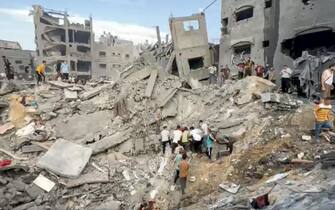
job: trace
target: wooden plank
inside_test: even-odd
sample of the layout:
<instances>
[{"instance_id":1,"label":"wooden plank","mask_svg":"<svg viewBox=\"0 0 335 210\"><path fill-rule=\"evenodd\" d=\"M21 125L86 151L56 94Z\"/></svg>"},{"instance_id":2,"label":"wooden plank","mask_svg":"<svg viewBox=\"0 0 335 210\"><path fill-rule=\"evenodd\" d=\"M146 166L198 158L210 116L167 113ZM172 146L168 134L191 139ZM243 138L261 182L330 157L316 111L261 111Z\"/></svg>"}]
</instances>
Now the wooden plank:
<instances>
[{"instance_id":1,"label":"wooden plank","mask_svg":"<svg viewBox=\"0 0 335 210\"><path fill-rule=\"evenodd\" d=\"M152 70L150 77L148 81L147 87L145 91L145 96L149 98L151 97L153 90L153 89L155 85L158 74L158 70L157 69L153 71Z\"/></svg>"}]
</instances>

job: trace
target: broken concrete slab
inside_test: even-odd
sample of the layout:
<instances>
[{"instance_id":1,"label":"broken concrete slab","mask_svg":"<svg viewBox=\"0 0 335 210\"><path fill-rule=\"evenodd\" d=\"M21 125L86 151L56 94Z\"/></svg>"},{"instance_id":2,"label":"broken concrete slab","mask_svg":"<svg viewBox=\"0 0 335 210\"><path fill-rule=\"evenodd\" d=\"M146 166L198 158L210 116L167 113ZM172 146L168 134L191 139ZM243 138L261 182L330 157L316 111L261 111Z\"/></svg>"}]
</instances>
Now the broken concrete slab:
<instances>
[{"instance_id":1,"label":"broken concrete slab","mask_svg":"<svg viewBox=\"0 0 335 210\"><path fill-rule=\"evenodd\" d=\"M158 74L158 70L156 69L152 71L150 77L148 81L147 87L145 91L145 96L149 98L151 97L156 81Z\"/></svg>"},{"instance_id":2,"label":"broken concrete slab","mask_svg":"<svg viewBox=\"0 0 335 210\"><path fill-rule=\"evenodd\" d=\"M71 84L60 81L48 81L49 84L56 87L61 88L68 88L74 86Z\"/></svg>"},{"instance_id":3,"label":"broken concrete slab","mask_svg":"<svg viewBox=\"0 0 335 210\"><path fill-rule=\"evenodd\" d=\"M230 121L224 122L218 125L217 127L220 129L225 129L230 128L241 125L244 121L245 120L236 120L234 121Z\"/></svg>"},{"instance_id":4,"label":"broken concrete slab","mask_svg":"<svg viewBox=\"0 0 335 210\"><path fill-rule=\"evenodd\" d=\"M171 100L171 102L170 100L162 110L161 117L161 119L164 119L168 117L173 117L177 116L178 112L178 105L176 101L175 100Z\"/></svg>"},{"instance_id":5,"label":"broken concrete slab","mask_svg":"<svg viewBox=\"0 0 335 210\"><path fill-rule=\"evenodd\" d=\"M45 149L37 145L23 145L21 149L22 153L27 153L38 152L45 151Z\"/></svg>"},{"instance_id":6,"label":"broken concrete slab","mask_svg":"<svg viewBox=\"0 0 335 210\"><path fill-rule=\"evenodd\" d=\"M151 75L152 69L153 68L149 68L147 67L139 71L137 71L131 74L125 78L125 81L132 83L133 82L142 80L149 77Z\"/></svg>"},{"instance_id":7,"label":"broken concrete slab","mask_svg":"<svg viewBox=\"0 0 335 210\"><path fill-rule=\"evenodd\" d=\"M159 107L162 107L177 93L178 89L176 88L173 88L169 89L160 93L158 99L157 98L158 104Z\"/></svg>"},{"instance_id":8,"label":"broken concrete slab","mask_svg":"<svg viewBox=\"0 0 335 210\"><path fill-rule=\"evenodd\" d=\"M235 194L237 193L240 188L240 185L238 185L234 183L224 183L226 182L222 183L218 186L221 188L225 190L230 193Z\"/></svg>"},{"instance_id":9,"label":"broken concrete slab","mask_svg":"<svg viewBox=\"0 0 335 210\"><path fill-rule=\"evenodd\" d=\"M110 148L114 147L122 143L130 138L129 134L130 134L132 130L131 129L127 129L129 130L122 132L118 132L111 136L106 137L97 142L93 143L95 144L90 144L89 147L93 150L93 154L97 154L105 151Z\"/></svg>"},{"instance_id":10,"label":"broken concrete slab","mask_svg":"<svg viewBox=\"0 0 335 210\"><path fill-rule=\"evenodd\" d=\"M77 91L73 91L68 89L64 89L64 97L66 101L70 101L78 99L78 93Z\"/></svg>"},{"instance_id":11,"label":"broken concrete slab","mask_svg":"<svg viewBox=\"0 0 335 210\"><path fill-rule=\"evenodd\" d=\"M38 161L36 165L41 168L48 170L58 175L71 178L77 178L85 167L89 160L92 154L92 150L91 148L80 145L62 139L55 142L51 147Z\"/></svg>"},{"instance_id":12,"label":"broken concrete slab","mask_svg":"<svg viewBox=\"0 0 335 210\"><path fill-rule=\"evenodd\" d=\"M41 174L39 174L39 176L32 182L36 185L47 192L50 192L55 185L56 184Z\"/></svg>"},{"instance_id":13,"label":"broken concrete slab","mask_svg":"<svg viewBox=\"0 0 335 210\"><path fill-rule=\"evenodd\" d=\"M108 173L92 172L94 173L83 174L85 175L81 175L76 179L67 180L65 184L67 188L72 188L80 186L86 184L103 183L107 183L109 182Z\"/></svg>"},{"instance_id":14,"label":"broken concrete slab","mask_svg":"<svg viewBox=\"0 0 335 210\"><path fill-rule=\"evenodd\" d=\"M110 200L112 201L107 201L102 204L98 207L95 209L100 210L121 210L121 203L120 201Z\"/></svg>"},{"instance_id":15,"label":"broken concrete slab","mask_svg":"<svg viewBox=\"0 0 335 210\"><path fill-rule=\"evenodd\" d=\"M101 86L95 88L85 92L80 95L80 99L83 100L87 100L94 97L95 96L101 93L101 92L109 87L112 87L116 84L114 83L110 84L105 84Z\"/></svg>"},{"instance_id":16,"label":"broken concrete slab","mask_svg":"<svg viewBox=\"0 0 335 210\"><path fill-rule=\"evenodd\" d=\"M0 126L0 135L3 135L9 132L15 128L15 127L12 123L8 122L10 123L7 123L3 125Z\"/></svg>"},{"instance_id":17,"label":"broken concrete slab","mask_svg":"<svg viewBox=\"0 0 335 210\"><path fill-rule=\"evenodd\" d=\"M253 94L244 94L242 97L238 98L236 102L238 106L239 105L244 105L248 103L252 102L254 97Z\"/></svg>"},{"instance_id":18,"label":"broken concrete slab","mask_svg":"<svg viewBox=\"0 0 335 210\"><path fill-rule=\"evenodd\" d=\"M36 185L34 184L30 184L32 185L26 186L25 190L29 196L33 199L35 199L40 195L44 194L44 193L43 189L42 189Z\"/></svg>"}]
</instances>

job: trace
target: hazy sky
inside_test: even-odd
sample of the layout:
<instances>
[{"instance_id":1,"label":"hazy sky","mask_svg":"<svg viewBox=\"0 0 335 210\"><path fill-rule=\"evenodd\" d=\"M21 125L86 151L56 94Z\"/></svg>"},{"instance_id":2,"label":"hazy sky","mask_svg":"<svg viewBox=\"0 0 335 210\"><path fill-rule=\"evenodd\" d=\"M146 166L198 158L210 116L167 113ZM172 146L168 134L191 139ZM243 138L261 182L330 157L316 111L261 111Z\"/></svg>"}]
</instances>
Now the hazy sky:
<instances>
[{"instance_id":1,"label":"hazy sky","mask_svg":"<svg viewBox=\"0 0 335 210\"><path fill-rule=\"evenodd\" d=\"M39 4L46 8L63 11L67 10L74 21L82 21L92 15L93 19L93 26L96 37L104 31L106 31L125 39L130 39L136 43L140 43L146 40L154 42L156 38L155 28L152 26L159 25L163 34L169 33L168 19L171 15L176 16L187 16L196 13L200 11L214 0L125 0L44 0L0 0L0 39L8 40L19 41L24 49L35 49L34 36L34 28L32 16L29 16L29 12L32 8L31 5L35 4ZM221 0L218 0L215 4L206 11L207 22L210 42L218 42L220 31L220 4Z\"/></svg>"}]
</instances>

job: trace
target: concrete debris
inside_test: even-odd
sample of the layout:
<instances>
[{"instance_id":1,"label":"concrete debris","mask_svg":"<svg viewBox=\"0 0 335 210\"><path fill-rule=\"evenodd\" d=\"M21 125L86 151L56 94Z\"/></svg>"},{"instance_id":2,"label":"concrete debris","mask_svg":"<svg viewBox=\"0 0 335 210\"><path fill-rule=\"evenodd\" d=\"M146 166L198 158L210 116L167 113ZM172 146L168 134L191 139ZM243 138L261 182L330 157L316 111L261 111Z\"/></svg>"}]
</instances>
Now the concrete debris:
<instances>
[{"instance_id":1,"label":"concrete debris","mask_svg":"<svg viewBox=\"0 0 335 210\"><path fill-rule=\"evenodd\" d=\"M265 104L265 108L278 110L283 111L287 111L298 108L301 102L298 101L294 99L293 98L292 96L287 94L269 93L264 93L262 94L261 95L261 99L264 104Z\"/></svg>"},{"instance_id":2,"label":"concrete debris","mask_svg":"<svg viewBox=\"0 0 335 210\"><path fill-rule=\"evenodd\" d=\"M90 144L89 146L92 150L94 155L105 151L122 143L129 139L129 134L133 131L130 129L124 132L118 132L111 136L107 137L104 138L99 141L95 142L94 144Z\"/></svg>"},{"instance_id":3,"label":"concrete debris","mask_svg":"<svg viewBox=\"0 0 335 210\"><path fill-rule=\"evenodd\" d=\"M159 107L163 107L177 92L178 90L177 88L174 88L170 89L161 93L158 99L158 105Z\"/></svg>"},{"instance_id":4,"label":"concrete debris","mask_svg":"<svg viewBox=\"0 0 335 210\"><path fill-rule=\"evenodd\" d=\"M40 175L32 182L36 185L47 192L50 192L55 185L56 184L44 176L40 174Z\"/></svg>"},{"instance_id":5,"label":"concrete debris","mask_svg":"<svg viewBox=\"0 0 335 210\"><path fill-rule=\"evenodd\" d=\"M158 74L158 70L153 70L151 73L150 77L148 81L147 87L145 91L145 96L149 98L151 97L156 81Z\"/></svg>"},{"instance_id":6,"label":"concrete debris","mask_svg":"<svg viewBox=\"0 0 335 210\"><path fill-rule=\"evenodd\" d=\"M233 183L229 183L223 182L225 183L222 183L218 186L221 188L225 190L230 193L235 194L239 191L240 187L241 186Z\"/></svg>"},{"instance_id":7,"label":"concrete debris","mask_svg":"<svg viewBox=\"0 0 335 210\"><path fill-rule=\"evenodd\" d=\"M147 67L148 68L145 68L139 71L135 72L131 74L127 77L126 76L125 81L129 82L130 83L131 83L142 80L149 77L151 75L152 71L152 69Z\"/></svg>"},{"instance_id":8,"label":"concrete debris","mask_svg":"<svg viewBox=\"0 0 335 210\"><path fill-rule=\"evenodd\" d=\"M308 135L303 135L302 138L303 141L311 141L312 139L312 137Z\"/></svg>"},{"instance_id":9,"label":"concrete debris","mask_svg":"<svg viewBox=\"0 0 335 210\"><path fill-rule=\"evenodd\" d=\"M94 173L90 173L82 175L75 179L69 179L65 184L67 188L71 188L78 187L82 185L89 184L103 183L107 183L110 181L107 173L102 173L92 172Z\"/></svg>"},{"instance_id":10,"label":"concrete debris","mask_svg":"<svg viewBox=\"0 0 335 210\"><path fill-rule=\"evenodd\" d=\"M104 90L110 87L111 89L115 84L114 82L113 84L109 85L111 84L106 84L95 88L91 90L89 90L81 94L80 97L81 100L87 100L98 95L99 94Z\"/></svg>"},{"instance_id":11,"label":"concrete debris","mask_svg":"<svg viewBox=\"0 0 335 210\"><path fill-rule=\"evenodd\" d=\"M45 148L43 148L37 145L25 145L21 147L22 154L23 153L27 153L38 152L45 151Z\"/></svg>"},{"instance_id":12,"label":"concrete debris","mask_svg":"<svg viewBox=\"0 0 335 210\"><path fill-rule=\"evenodd\" d=\"M92 153L92 149L61 139L56 141L52 146L43 156L39 158L36 165L41 168L52 171L54 173L61 176L73 178L77 178L85 167L89 160Z\"/></svg>"},{"instance_id":13,"label":"concrete debris","mask_svg":"<svg viewBox=\"0 0 335 210\"><path fill-rule=\"evenodd\" d=\"M49 84L58 88L70 88L74 86L71 84L60 81L48 81L48 85Z\"/></svg>"},{"instance_id":14,"label":"concrete debris","mask_svg":"<svg viewBox=\"0 0 335 210\"><path fill-rule=\"evenodd\" d=\"M3 135L9 132L15 128L15 126L11 123L7 123L5 124L0 126L0 135Z\"/></svg>"},{"instance_id":15,"label":"concrete debris","mask_svg":"<svg viewBox=\"0 0 335 210\"><path fill-rule=\"evenodd\" d=\"M283 179L289 175L289 173L280 173L282 174L277 174L274 176L270 178L266 181L266 183L270 183L278 181L282 179Z\"/></svg>"},{"instance_id":16,"label":"concrete debris","mask_svg":"<svg viewBox=\"0 0 335 210\"><path fill-rule=\"evenodd\" d=\"M77 91L73 91L68 89L64 89L64 94L65 100L70 101L78 99L78 93Z\"/></svg>"}]
</instances>

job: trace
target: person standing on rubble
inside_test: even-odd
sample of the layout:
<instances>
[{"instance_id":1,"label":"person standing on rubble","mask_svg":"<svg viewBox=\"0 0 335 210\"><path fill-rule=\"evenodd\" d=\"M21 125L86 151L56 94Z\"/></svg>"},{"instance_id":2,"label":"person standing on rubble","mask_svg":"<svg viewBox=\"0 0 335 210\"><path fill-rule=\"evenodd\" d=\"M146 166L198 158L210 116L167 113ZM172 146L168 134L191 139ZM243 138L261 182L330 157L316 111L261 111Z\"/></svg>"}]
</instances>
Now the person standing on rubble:
<instances>
[{"instance_id":1,"label":"person standing on rubble","mask_svg":"<svg viewBox=\"0 0 335 210\"><path fill-rule=\"evenodd\" d=\"M55 67L56 69L56 80L58 80L58 78L62 78L61 71L61 64L63 64L59 61L58 60Z\"/></svg>"},{"instance_id":2,"label":"person standing on rubble","mask_svg":"<svg viewBox=\"0 0 335 210\"><path fill-rule=\"evenodd\" d=\"M323 102L315 106L314 110L315 124L315 139L317 144L320 144L320 134L322 129L324 128L328 129L332 128L331 120L332 118L331 114L332 112L332 107L328 98L326 98Z\"/></svg>"},{"instance_id":3,"label":"person standing on rubble","mask_svg":"<svg viewBox=\"0 0 335 210\"><path fill-rule=\"evenodd\" d=\"M63 80L68 81L69 79L69 66L66 61L63 61L61 65L61 70L62 78Z\"/></svg>"},{"instance_id":4,"label":"person standing on rubble","mask_svg":"<svg viewBox=\"0 0 335 210\"><path fill-rule=\"evenodd\" d=\"M214 65L210 67L209 68L209 85L215 84L216 82L217 67Z\"/></svg>"},{"instance_id":5,"label":"person standing on rubble","mask_svg":"<svg viewBox=\"0 0 335 210\"><path fill-rule=\"evenodd\" d=\"M276 77L275 72L276 74L274 67L271 67L269 72L269 76L268 81L269 79L272 83L276 84Z\"/></svg>"},{"instance_id":6,"label":"person standing on rubble","mask_svg":"<svg viewBox=\"0 0 335 210\"><path fill-rule=\"evenodd\" d=\"M208 148L207 147L206 143L209 132L208 134L208 125L204 122L201 120L199 122L200 127L202 130L203 135L202 142L202 149ZM204 149L203 152L205 151Z\"/></svg>"},{"instance_id":7,"label":"person standing on rubble","mask_svg":"<svg viewBox=\"0 0 335 210\"><path fill-rule=\"evenodd\" d=\"M182 160L182 157L184 153L184 151L181 147L178 153L175 158L175 172L174 183L175 185L179 177L180 173L180 168L179 168L181 160Z\"/></svg>"},{"instance_id":8,"label":"person standing on rubble","mask_svg":"<svg viewBox=\"0 0 335 210\"><path fill-rule=\"evenodd\" d=\"M46 67L46 61L43 61L42 63L38 65L36 69L37 79L37 85L39 85L39 83L43 81L44 83L45 81L45 74L44 76Z\"/></svg>"},{"instance_id":9,"label":"person standing on rubble","mask_svg":"<svg viewBox=\"0 0 335 210\"><path fill-rule=\"evenodd\" d=\"M331 90L333 90L334 89L333 82L335 68L335 64L331 64L330 67L323 72L321 77L321 81L322 97L325 98L329 98L331 95Z\"/></svg>"},{"instance_id":10,"label":"person standing on rubble","mask_svg":"<svg viewBox=\"0 0 335 210\"><path fill-rule=\"evenodd\" d=\"M224 75L223 71L224 73L224 68L222 64L220 67L220 71L218 73L218 79L217 83L218 81L218 86L221 87L222 87L222 86L224 83L225 77L224 79Z\"/></svg>"},{"instance_id":11,"label":"person standing on rubble","mask_svg":"<svg viewBox=\"0 0 335 210\"><path fill-rule=\"evenodd\" d=\"M198 154L201 150L202 137L200 133L201 133L201 130L200 129L196 129L193 127L191 127L190 130L190 134L192 138L191 147L192 152L197 152Z\"/></svg>"},{"instance_id":12,"label":"person standing on rubble","mask_svg":"<svg viewBox=\"0 0 335 210\"><path fill-rule=\"evenodd\" d=\"M252 76L252 72L254 68L255 64L254 61L251 60L251 57L248 57L244 64L244 77L251 76Z\"/></svg>"},{"instance_id":13,"label":"person standing on rubble","mask_svg":"<svg viewBox=\"0 0 335 210\"><path fill-rule=\"evenodd\" d=\"M284 93L288 93L288 91L290 87L290 86L292 71L287 65L284 65L284 67L281 71L281 84L282 92Z\"/></svg>"},{"instance_id":14,"label":"person standing on rubble","mask_svg":"<svg viewBox=\"0 0 335 210\"><path fill-rule=\"evenodd\" d=\"M262 65L258 64L255 69L256 76L263 78L264 74L264 67Z\"/></svg>"},{"instance_id":15,"label":"person standing on rubble","mask_svg":"<svg viewBox=\"0 0 335 210\"><path fill-rule=\"evenodd\" d=\"M180 169L179 176L179 180L181 188L182 194L183 196L185 193L185 192L187 180L189 168L190 166L187 160L186 161L187 157L186 153L183 153L182 158L182 160L179 165L179 171Z\"/></svg>"},{"instance_id":16,"label":"person standing on rubble","mask_svg":"<svg viewBox=\"0 0 335 210\"><path fill-rule=\"evenodd\" d=\"M187 150L188 152L189 150L189 141L190 133L187 127L185 127L183 132L182 134L182 138L181 143L186 153Z\"/></svg>"},{"instance_id":17,"label":"person standing on rubble","mask_svg":"<svg viewBox=\"0 0 335 210\"><path fill-rule=\"evenodd\" d=\"M212 158L212 154L213 146L214 142L218 142L217 141L214 134L211 129L208 129L208 133L209 133L206 140L207 151L206 153L210 161Z\"/></svg>"},{"instance_id":18,"label":"person standing on rubble","mask_svg":"<svg viewBox=\"0 0 335 210\"><path fill-rule=\"evenodd\" d=\"M162 129L161 134L162 150L164 156L166 149L166 145L169 144L171 148L171 145L170 134L167 128L167 126L163 126L163 131Z\"/></svg>"},{"instance_id":19,"label":"person standing on rubble","mask_svg":"<svg viewBox=\"0 0 335 210\"><path fill-rule=\"evenodd\" d=\"M238 73L238 79L243 79L244 75L244 63L242 62L238 64L237 63Z\"/></svg>"},{"instance_id":20,"label":"person standing on rubble","mask_svg":"<svg viewBox=\"0 0 335 210\"><path fill-rule=\"evenodd\" d=\"M171 147L173 155L175 151L175 150L177 147L181 139L182 135L181 126L179 125L178 124L176 130L173 131L173 141Z\"/></svg>"}]
</instances>

